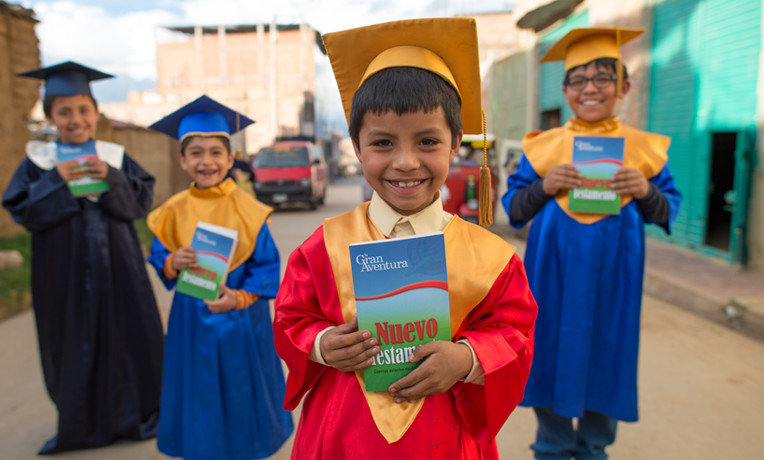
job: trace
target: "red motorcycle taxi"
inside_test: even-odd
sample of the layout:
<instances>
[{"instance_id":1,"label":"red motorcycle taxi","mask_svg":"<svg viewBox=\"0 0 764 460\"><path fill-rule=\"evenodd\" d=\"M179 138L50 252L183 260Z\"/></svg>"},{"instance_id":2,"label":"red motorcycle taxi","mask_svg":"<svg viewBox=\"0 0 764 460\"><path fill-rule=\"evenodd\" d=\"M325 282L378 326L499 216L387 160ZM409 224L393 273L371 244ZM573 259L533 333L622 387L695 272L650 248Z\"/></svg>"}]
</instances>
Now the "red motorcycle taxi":
<instances>
[{"instance_id":1,"label":"red motorcycle taxi","mask_svg":"<svg viewBox=\"0 0 764 460\"><path fill-rule=\"evenodd\" d=\"M495 209L498 190L498 161L495 146L495 135L487 134L485 143L483 134L479 135L464 135L457 155L451 163L447 180L440 190L444 208L447 212L458 215L468 221L478 223L478 214L480 169L484 163L484 143L487 157L487 165L490 169L491 181L491 202Z\"/></svg>"}]
</instances>

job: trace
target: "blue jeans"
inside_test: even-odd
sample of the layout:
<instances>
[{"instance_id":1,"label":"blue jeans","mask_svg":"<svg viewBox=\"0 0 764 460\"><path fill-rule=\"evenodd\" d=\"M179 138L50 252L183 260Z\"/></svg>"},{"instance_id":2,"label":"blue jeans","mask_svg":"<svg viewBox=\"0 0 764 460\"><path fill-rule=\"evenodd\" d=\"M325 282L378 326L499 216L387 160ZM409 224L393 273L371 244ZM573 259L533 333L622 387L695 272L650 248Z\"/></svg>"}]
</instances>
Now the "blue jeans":
<instances>
[{"instance_id":1,"label":"blue jeans","mask_svg":"<svg viewBox=\"0 0 764 460\"><path fill-rule=\"evenodd\" d=\"M604 448L614 442L616 434L617 420L605 415L590 411L585 411L583 417L579 419L574 430L572 419L555 414L551 408L547 407L534 408L539 425L536 442L531 445L536 459L543 460L554 460L575 458L577 460L604 460L608 458Z\"/></svg>"}]
</instances>

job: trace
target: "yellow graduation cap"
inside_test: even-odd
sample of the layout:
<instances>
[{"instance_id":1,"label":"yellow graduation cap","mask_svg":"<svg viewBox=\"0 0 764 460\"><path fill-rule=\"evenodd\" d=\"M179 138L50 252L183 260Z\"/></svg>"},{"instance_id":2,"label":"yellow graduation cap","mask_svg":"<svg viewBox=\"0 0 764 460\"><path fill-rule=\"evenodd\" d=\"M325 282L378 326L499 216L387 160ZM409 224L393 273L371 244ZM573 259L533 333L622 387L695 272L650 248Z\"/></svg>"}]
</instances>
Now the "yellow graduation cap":
<instances>
[{"instance_id":1,"label":"yellow graduation cap","mask_svg":"<svg viewBox=\"0 0 764 460\"><path fill-rule=\"evenodd\" d=\"M461 115L465 134L481 134L481 92L476 24L474 18L436 18L405 20L362 27L323 35L323 39L338 85L346 117L349 122L352 99L356 91L367 78L381 70L393 67L416 67L431 71L439 75L455 89L461 98Z\"/></svg>"},{"instance_id":2,"label":"yellow graduation cap","mask_svg":"<svg viewBox=\"0 0 764 460\"><path fill-rule=\"evenodd\" d=\"M572 68L583 65L600 58L616 58L616 94L620 97L623 77L622 72L620 46L643 34L644 28L638 28L598 27L600 28L578 28L570 31L549 49L545 55L541 58L541 62L564 61L566 72Z\"/></svg>"},{"instance_id":3,"label":"yellow graduation cap","mask_svg":"<svg viewBox=\"0 0 764 460\"><path fill-rule=\"evenodd\" d=\"M440 76L455 89L461 99L461 115L464 134L478 134L484 132L484 123L481 105L481 84L476 23L475 18L460 17L456 18L430 18L396 21L330 33L323 35L323 41L337 81L347 121L350 122L351 107L354 94L365 80L381 70L394 67L415 67L430 71ZM480 193L480 225L492 225L490 176L488 168L484 165L485 172L481 169Z\"/></svg>"}]
</instances>

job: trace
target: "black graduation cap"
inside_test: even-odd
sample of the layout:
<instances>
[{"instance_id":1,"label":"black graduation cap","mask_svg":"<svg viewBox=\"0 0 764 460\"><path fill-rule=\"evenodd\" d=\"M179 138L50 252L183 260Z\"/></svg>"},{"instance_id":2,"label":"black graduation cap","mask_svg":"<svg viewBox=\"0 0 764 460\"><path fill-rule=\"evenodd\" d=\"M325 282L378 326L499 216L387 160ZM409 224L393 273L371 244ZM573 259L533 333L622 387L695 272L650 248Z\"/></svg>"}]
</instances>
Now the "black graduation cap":
<instances>
[{"instance_id":1,"label":"black graduation cap","mask_svg":"<svg viewBox=\"0 0 764 460\"><path fill-rule=\"evenodd\" d=\"M107 74L71 61L67 61L56 65L41 68L17 74L19 76L40 79L45 81L45 96L57 96L92 95L89 82L100 79L113 78L113 75Z\"/></svg>"}]
</instances>

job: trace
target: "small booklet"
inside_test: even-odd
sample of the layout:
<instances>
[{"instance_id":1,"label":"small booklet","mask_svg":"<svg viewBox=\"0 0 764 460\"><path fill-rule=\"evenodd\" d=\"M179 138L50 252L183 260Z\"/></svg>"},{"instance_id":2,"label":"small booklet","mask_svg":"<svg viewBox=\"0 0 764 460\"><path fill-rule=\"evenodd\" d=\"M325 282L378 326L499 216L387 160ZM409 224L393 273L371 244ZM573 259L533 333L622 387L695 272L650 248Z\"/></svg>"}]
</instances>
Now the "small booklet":
<instances>
[{"instance_id":1,"label":"small booklet","mask_svg":"<svg viewBox=\"0 0 764 460\"><path fill-rule=\"evenodd\" d=\"M437 232L408 237L353 244L349 245L359 330L367 330L379 341L380 353L375 356L373 364L364 370L366 391L386 391L390 385L412 371L420 363L410 363L408 359L418 345L437 340L451 341L449 301L444 237L442 233Z\"/></svg>"},{"instance_id":2,"label":"small booklet","mask_svg":"<svg viewBox=\"0 0 764 460\"><path fill-rule=\"evenodd\" d=\"M230 264L231 257L236 247L238 231L204 222L198 222L192 241L191 246L196 252L198 268L192 269L188 268L180 271L176 287L176 291L201 299L212 301L218 298L220 290L220 284L224 283Z\"/></svg>"},{"instance_id":3,"label":"small booklet","mask_svg":"<svg viewBox=\"0 0 764 460\"><path fill-rule=\"evenodd\" d=\"M576 136L574 140L572 163L584 178L582 186L569 191L569 210L577 212L609 214L620 214L621 196L607 187L607 182L623 165L624 137L598 137Z\"/></svg>"},{"instance_id":4,"label":"small booklet","mask_svg":"<svg viewBox=\"0 0 764 460\"><path fill-rule=\"evenodd\" d=\"M95 143L92 139L87 142L80 144L57 143L58 157L58 162L74 160L82 164L89 158L98 158L95 147ZM109 189L108 183L102 179L94 179L88 176L85 176L79 179L70 181L67 184L72 194L77 197L95 195L108 191Z\"/></svg>"}]
</instances>

